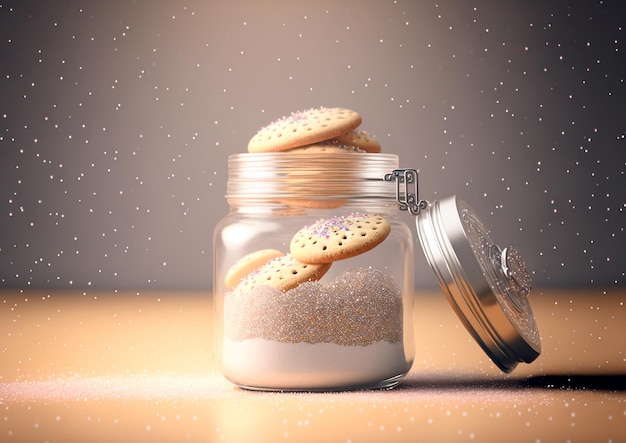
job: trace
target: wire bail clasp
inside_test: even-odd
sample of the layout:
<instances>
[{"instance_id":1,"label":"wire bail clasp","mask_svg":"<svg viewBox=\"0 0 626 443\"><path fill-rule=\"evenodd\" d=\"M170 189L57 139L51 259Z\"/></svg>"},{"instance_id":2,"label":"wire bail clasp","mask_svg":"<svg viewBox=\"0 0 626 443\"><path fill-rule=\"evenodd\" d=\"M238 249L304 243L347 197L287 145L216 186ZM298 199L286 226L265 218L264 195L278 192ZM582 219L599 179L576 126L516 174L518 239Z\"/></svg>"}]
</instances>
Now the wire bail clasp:
<instances>
[{"instance_id":1,"label":"wire bail clasp","mask_svg":"<svg viewBox=\"0 0 626 443\"><path fill-rule=\"evenodd\" d=\"M395 181L396 185L396 200L399 205L400 210L407 210L414 215L418 215L420 211L428 206L428 201L424 200L418 200L418 174L416 169L396 169L391 173L385 174L384 179L386 181Z\"/></svg>"}]
</instances>

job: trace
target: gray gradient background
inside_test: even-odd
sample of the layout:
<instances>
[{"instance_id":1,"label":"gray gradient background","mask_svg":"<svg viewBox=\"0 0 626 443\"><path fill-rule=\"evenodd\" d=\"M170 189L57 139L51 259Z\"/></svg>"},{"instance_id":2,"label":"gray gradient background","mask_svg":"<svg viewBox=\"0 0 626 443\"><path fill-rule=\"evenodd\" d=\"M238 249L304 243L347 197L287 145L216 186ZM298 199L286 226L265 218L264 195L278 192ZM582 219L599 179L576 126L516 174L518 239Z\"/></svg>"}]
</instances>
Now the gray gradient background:
<instances>
[{"instance_id":1,"label":"gray gradient background","mask_svg":"<svg viewBox=\"0 0 626 443\"><path fill-rule=\"evenodd\" d=\"M626 102L626 9L620 1L380 1L223 1L0 2L0 285L5 287L146 288L210 289L212 278L212 229L228 209L224 199L227 155L245 150L249 138L263 125L292 111L321 105L351 107L363 115L363 127L380 138L384 151L399 154L402 166L420 169L421 198L432 199L456 194L471 203L498 241L518 246L534 274L535 286L624 286ZM420 253L416 262L418 287L437 284Z\"/></svg>"}]
</instances>

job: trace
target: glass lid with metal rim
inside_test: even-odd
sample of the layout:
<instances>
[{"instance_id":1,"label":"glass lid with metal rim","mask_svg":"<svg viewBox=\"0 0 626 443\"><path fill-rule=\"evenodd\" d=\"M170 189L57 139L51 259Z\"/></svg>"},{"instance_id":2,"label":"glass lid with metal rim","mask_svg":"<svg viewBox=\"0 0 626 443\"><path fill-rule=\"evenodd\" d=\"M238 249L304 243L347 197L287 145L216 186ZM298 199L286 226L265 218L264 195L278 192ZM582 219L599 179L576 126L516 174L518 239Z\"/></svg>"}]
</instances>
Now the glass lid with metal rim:
<instances>
[{"instance_id":1,"label":"glass lid with metal rim","mask_svg":"<svg viewBox=\"0 0 626 443\"><path fill-rule=\"evenodd\" d=\"M396 197L401 209L407 210L416 216L416 225L419 239L426 257L451 305L465 327L495 364L503 371L509 373L521 362L530 363L538 357L541 351L540 337L528 298L531 288L531 278L517 250L512 247L501 248L491 239L489 232L469 205L453 196L430 203L417 198L417 171L412 169L401 169L385 175L385 181L396 181Z\"/></svg>"}]
</instances>

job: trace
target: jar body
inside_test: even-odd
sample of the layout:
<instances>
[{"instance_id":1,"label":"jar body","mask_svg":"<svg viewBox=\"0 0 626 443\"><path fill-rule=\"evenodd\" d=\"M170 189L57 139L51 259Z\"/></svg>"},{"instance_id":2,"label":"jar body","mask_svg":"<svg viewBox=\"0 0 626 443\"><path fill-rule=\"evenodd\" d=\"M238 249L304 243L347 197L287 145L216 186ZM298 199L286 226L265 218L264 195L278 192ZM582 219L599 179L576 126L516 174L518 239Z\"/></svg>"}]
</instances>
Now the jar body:
<instances>
[{"instance_id":1,"label":"jar body","mask_svg":"<svg viewBox=\"0 0 626 443\"><path fill-rule=\"evenodd\" d=\"M393 155L346 153L342 168L358 168L357 174L332 174L334 166L313 155L303 154L291 159L279 153L269 155L268 160L279 157L281 165L264 162L264 171L253 173L269 176L268 181L286 185L287 192L278 192L272 183L264 195L242 198L247 185L238 184L229 191L230 213L217 224L214 233L214 289L216 353L223 375L234 384L243 388L259 390L337 390L393 387L409 370L414 359L413 315L414 280L413 261L413 243L411 231L399 217L393 185L382 181L382 176L397 166L397 158ZM250 293L239 293L226 285L226 273L243 257L258 250L273 249L288 254L291 240L295 233L319 220L350 216L356 213L381 215L390 223L391 229L384 241L368 251L349 258L335 261L319 281L308 281L286 291L261 286ZM229 166L229 181L237 181L231 174L231 169L244 170L251 166L234 161ZM306 191L299 192L293 177L306 180ZM259 154L239 154L233 157L254 156ZM373 156L374 167L368 163L368 156ZM372 191L371 186L380 187L381 192ZM284 174L283 162L287 164L288 173ZM255 187L264 185L254 178ZM371 190L363 194L363 184Z\"/></svg>"}]
</instances>

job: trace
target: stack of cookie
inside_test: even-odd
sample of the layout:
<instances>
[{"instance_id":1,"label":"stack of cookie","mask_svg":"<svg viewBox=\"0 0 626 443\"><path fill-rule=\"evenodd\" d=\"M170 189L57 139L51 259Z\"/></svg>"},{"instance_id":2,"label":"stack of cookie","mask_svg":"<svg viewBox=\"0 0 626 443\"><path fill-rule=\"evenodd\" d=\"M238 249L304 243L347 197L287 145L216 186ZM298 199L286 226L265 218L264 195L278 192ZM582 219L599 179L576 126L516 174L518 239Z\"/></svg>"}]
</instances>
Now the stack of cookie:
<instances>
[{"instance_id":1,"label":"stack of cookie","mask_svg":"<svg viewBox=\"0 0 626 443\"><path fill-rule=\"evenodd\" d=\"M280 152L284 151L327 152L341 152L350 151L376 153L381 152L381 146L377 139L365 131L358 129L362 121L361 116L355 111L344 108L329 108L322 107L296 112L275 121L260 129L248 143L248 152Z\"/></svg>"},{"instance_id":2,"label":"stack of cookie","mask_svg":"<svg viewBox=\"0 0 626 443\"><path fill-rule=\"evenodd\" d=\"M226 287L237 293L252 291L260 285L266 285L284 292L294 288L303 282L320 280L334 261L346 259L370 250L384 240L390 232L390 223L379 215L354 214L317 220L313 225L304 227L293 236L288 254L274 249L266 249L248 254L233 265L226 275ZM296 112L275 121L260 129L249 141L248 148L249 153L277 153L281 152L324 153L330 154L347 152L380 153L381 146L377 139L358 128L363 120L358 113L350 109L321 107ZM334 208L344 203L340 200L329 199L314 201L304 199L296 201L291 197L288 204L292 206Z\"/></svg>"},{"instance_id":3,"label":"stack of cookie","mask_svg":"<svg viewBox=\"0 0 626 443\"><path fill-rule=\"evenodd\" d=\"M229 290L234 290L234 293L249 292L261 285L266 285L284 292L308 281L317 281L326 273L334 261L347 259L373 249L387 237L391 229L388 221L379 215L364 215L356 213L350 215L319 219L313 224L302 228L292 237L289 254L284 255L280 250L266 249L248 254L233 265L226 275L226 284Z\"/></svg>"}]
</instances>

